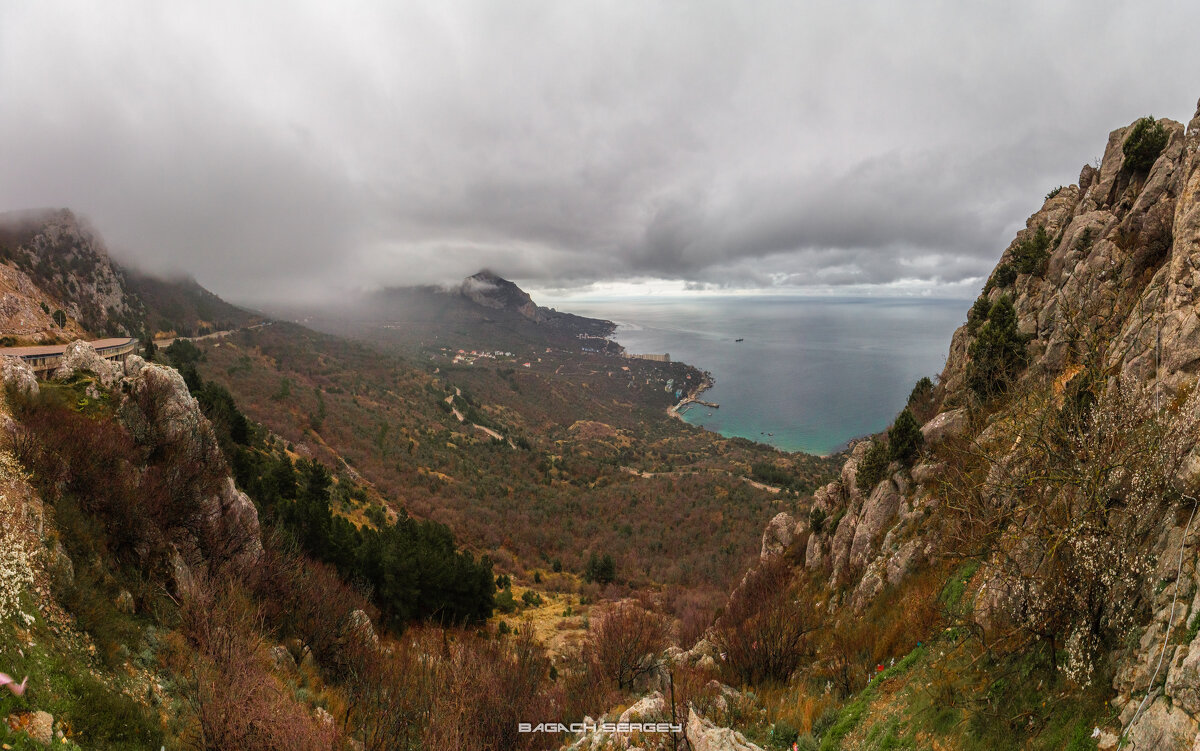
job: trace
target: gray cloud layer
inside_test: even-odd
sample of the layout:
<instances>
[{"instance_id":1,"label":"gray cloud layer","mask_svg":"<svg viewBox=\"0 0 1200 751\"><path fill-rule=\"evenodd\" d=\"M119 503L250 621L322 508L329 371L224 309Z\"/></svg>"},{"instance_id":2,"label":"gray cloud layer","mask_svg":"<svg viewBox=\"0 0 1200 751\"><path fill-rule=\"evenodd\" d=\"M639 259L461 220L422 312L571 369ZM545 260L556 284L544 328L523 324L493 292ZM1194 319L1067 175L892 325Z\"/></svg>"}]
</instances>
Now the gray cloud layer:
<instances>
[{"instance_id":1,"label":"gray cloud layer","mask_svg":"<svg viewBox=\"0 0 1200 751\"><path fill-rule=\"evenodd\" d=\"M0 0L0 209L67 205L92 219L117 254L153 270L185 270L232 300L264 302L325 295L365 286L452 281L484 266L540 287L652 276L716 285L806 287L910 283L955 292L973 287L1048 188L1075 180L1080 166L1101 153L1107 131L1146 113L1186 120L1200 91L1200 60L1193 53L1200 8L1188 4L877 2L389 2L23 3Z\"/></svg>"}]
</instances>

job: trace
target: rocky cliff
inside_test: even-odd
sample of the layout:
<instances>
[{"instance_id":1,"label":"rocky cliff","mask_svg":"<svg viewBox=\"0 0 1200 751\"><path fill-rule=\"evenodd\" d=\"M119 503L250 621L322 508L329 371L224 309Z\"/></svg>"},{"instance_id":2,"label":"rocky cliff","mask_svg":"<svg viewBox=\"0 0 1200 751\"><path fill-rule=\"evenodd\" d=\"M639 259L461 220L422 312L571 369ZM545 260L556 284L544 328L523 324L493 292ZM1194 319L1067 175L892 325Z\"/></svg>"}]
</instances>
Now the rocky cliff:
<instances>
[{"instance_id":1,"label":"rocky cliff","mask_svg":"<svg viewBox=\"0 0 1200 751\"><path fill-rule=\"evenodd\" d=\"M837 480L816 492L805 514L776 516L764 535L763 557L785 554L825 588L828 614L862 613L890 597L921 571L969 560L966 625L988 638L1048 643L1057 667L1079 688L1098 678L1109 683L1114 716L1095 733L1101 748L1200 748L1200 574L1197 570L1200 527L1192 517L1199 476L1196 384L1200 352L1200 108L1188 126L1168 120L1138 122L1111 132L1099 167L1084 166L1077 184L1054 190L1004 251L968 321L955 332L936 394L936 414L921 428L926 445L914 466L893 462L874 485L859 480L872 440L856 445ZM985 352L977 343L1002 299L1013 304L1020 345L1001 366L1013 376L991 393L978 388ZM1158 133L1157 154L1139 163L1135 141Z\"/></svg>"},{"instance_id":2,"label":"rocky cliff","mask_svg":"<svg viewBox=\"0 0 1200 751\"><path fill-rule=\"evenodd\" d=\"M88 383L83 400L111 404L123 427L151 452L170 456L162 465L164 482L176 484L166 494L173 508L148 508L164 522L156 535L147 534L138 543L138 555L147 566L152 566L150 547L169 554L169 573L178 587L195 568L232 561L250 565L263 551L257 511L248 497L235 487L212 428L177 370L148 362L133 354L123 363L103 359L88 343L76 340L67 347L61 366L52 374L55 382ZM26 363L14 357L1 357L0 376L4 388L33 397L40 389L35 375ZM9 416L6 409L2 416L7 445L29 444L33 435ZM124 468L114 467L107 470L115 476ZM53 447L34 447L38 452Z\"/></svg>"}]
</instances>

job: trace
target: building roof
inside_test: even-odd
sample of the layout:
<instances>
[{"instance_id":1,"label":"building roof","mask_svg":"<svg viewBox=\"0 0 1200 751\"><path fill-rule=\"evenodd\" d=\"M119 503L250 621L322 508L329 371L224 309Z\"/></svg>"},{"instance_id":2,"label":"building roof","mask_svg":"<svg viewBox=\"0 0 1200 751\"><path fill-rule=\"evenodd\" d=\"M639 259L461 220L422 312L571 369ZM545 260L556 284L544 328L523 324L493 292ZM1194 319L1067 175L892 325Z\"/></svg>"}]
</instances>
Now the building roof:
<instances>
[{"instance_id":1,"label":"building roof","mask_svg":"<svg viewBox=\"0 0 1200 751\"><path fill-rule=\"evenodd\" d=\"M24 358L29 357L62 355L68 345L62 344L60 345L46 345L0 348L0 355L6 355ZM124 338L108 338L87 342L94 348L98 350L125 345L133 343L136 339L126 337Z\"/></svg>"}]
</instances>

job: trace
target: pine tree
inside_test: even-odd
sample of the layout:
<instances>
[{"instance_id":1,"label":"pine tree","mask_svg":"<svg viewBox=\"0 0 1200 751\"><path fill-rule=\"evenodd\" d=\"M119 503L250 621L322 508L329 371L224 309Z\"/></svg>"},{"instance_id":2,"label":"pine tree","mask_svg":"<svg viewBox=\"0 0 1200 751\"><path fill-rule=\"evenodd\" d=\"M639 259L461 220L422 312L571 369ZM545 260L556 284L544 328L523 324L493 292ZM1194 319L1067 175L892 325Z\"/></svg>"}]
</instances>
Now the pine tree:
<instances>
[{"instance_id":1,"label":"pine tree","mask_svg":"<svg viewBox=\"0 0 1200 751\"><path fill-rule=\"evenodd\" d=\"M890 458L894 461L898 461L909 467L915 460L924 441L920 428L915 417L910 409L906 408L900 413L889 431L889 447Z\"/></svg>"},{"instance_id":2,"label":"pine tree","mask_svg":"<svg viewBox=\"0 0 1200 751\"><path fill-rule=\"evenodd\" d=\"M977 337L968 348L967 384L981 399L989 400L1005 392L1019 373L1027 364L1026 337L1019 332L1015 310L1011 301L1007 296L1003 296L992 305L987 323L982 326Z\"/></svg>"},{"instance_id":3,"label":"pine tree","mask_svg":"<svg viewBox=\"0 0 1200 751\"><path fill-rule=\"evenodd\" d=\"M864 493L870 492L883 478L886 473L889 462L890 453L887 444L880 441L875 441L864 455L857 469L856 482L857 487Z\"/></svg>"}]
</instances>

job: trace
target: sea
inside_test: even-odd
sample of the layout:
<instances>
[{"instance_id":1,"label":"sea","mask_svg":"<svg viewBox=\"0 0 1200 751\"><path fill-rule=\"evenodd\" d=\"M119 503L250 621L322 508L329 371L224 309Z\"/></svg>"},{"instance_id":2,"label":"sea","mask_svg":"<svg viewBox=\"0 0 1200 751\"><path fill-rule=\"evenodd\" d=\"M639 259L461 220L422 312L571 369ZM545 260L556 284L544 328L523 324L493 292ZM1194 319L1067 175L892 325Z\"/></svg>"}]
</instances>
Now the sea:
<instances>
[{"instance_id":1,"label":"sea","mask_svg":"<svg viewBox=\"0 0 1200 751\"><path fill-rule=\"evenodd\" d=\"M558 309L618 323L613 337L631 353L663 353L712 374L716 384L700 398L720 405L715 409L693 404L683 414L685 421L728 436L741 436L787 450L826 455L840 450L852 439L881 431L902 409L915 382L925 375L935 379L944 366L952 332L964 321L971 301L921 298L822 298L787 296L670 296L561 300Z\"/></svg>"}]
</instances>

